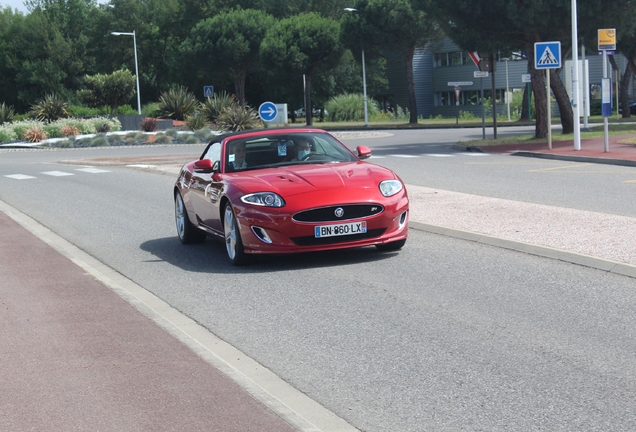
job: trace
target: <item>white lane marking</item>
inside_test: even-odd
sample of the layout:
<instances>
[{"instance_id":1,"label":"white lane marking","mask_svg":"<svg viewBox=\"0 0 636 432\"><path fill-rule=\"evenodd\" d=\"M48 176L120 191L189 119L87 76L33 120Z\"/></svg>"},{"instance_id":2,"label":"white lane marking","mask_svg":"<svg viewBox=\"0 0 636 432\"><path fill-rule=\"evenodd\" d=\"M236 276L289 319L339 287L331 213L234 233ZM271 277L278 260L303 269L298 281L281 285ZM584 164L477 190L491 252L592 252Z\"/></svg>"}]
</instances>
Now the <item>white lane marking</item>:
<instances>
[{"instance_id":1,"label":"white lane marking","mask_svg":"<svg viewBox=\"0 0 636 432\"><path fill-rule=\"evenodd\" d=\"M34 179L37 177L27 175L19 174L15 174L13 175L5 175L5 177L20 180L30 179Z\"/></svg>"},{"instance_id":2,"label":"white lane marking","mask_svg":"<svg viewBox=\"0 0 636 432\"><path fill-rule=\"evenodd\" d=\"M154 168L155 166L156 165L140 164L134 164L130 165L126 165L127 167L142 168Z\"/></svg>"},{"instance_id":3,"label":"white lane marking","mask_svg":"<svg viewBox=\"0 0 636 432\"><path fill-rule=\"evenodd\" d=\"M382 156L377 156L373 155L368 158L370 159L382 159L386 157Z\"/></svg>"},{"instance_id":4,"label":"white lane marking","mask_svg":"<svg viewBox=\"0 0 636 432\"><path fill-rule=\"evenodd\" d=\"M435 157L454 157L454 155L448 154L426 154L426 156Z\"/></svg>"},{"instance_id":5,"label":"white lane marking","mask_svg":"<svg viewBox=\"0 0 636 432\"><path fill-rule=\"evenodd\" d=\"M88 173L94 173L92 174L99 173L103 173L110 172L112 171L97 168L91 167L87 167L89 168L82 168L76 169L76 171L80 171Z\"/></svg>"},{"instance_id":6,"label":"white lane marking","mask_svg":"<svg viewBox=\"0 0 636 432\"><path fill-rule=\"evenodd\" d=\"M421 157L419 155L415 155L399 154L392 154L388 156L403 158L417 158Z\"/></svg>"},{"instance_id":7,"label":"white lane marking","mask_svg":"<svg viewBox=\"0 0 636 432\"><path fill-rule=\"evenodd\" d=\"M47 172L43 172L40 174L44 174L46 175L59 177L64 176L72 176L75 174L66 172L58 171L49 171Z\"/></svg>"},{"instance_id":8,"label":"white lane marking","mask_svg":"<svg viewBox=\"0 0 636 432\"><path fill-rule=\"evenodd\" d=\"M474 156L478 157L489 156L489 154L485 153L480 153L466 152L458 153L458 154L468 156Z\"/></svg>"}]
</instances>

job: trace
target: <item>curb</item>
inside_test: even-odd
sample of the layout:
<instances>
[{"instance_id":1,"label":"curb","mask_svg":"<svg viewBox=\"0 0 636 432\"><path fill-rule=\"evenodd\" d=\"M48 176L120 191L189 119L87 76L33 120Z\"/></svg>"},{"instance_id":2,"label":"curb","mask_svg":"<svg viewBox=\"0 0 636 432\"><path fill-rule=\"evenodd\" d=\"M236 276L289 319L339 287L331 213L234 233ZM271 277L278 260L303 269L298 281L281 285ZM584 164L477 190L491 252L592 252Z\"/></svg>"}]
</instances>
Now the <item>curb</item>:
<instances>
[{"instance_id":1,"label":"curb","mask_svg":"<svg viewBox=\"0 0 636 432\"><path fill-rule=\"evenodd\" d=\"M525 151L517 151L519 152L511 153L511 156L516 156L540 158L545 159L560 160L578 162L614 165L636 167L636 161L619 159L606 158L596 157L574 156L541 153Z\"/></svg>"},{"instance_id":2,"label":"curb","mask_svg":"<svg viewBox=\"0 0 636 432\"><path fill-rule=\"evenodd\" d=\"M493 246L538 256L546 258L553 259L600 270L619 275L636 278L636 266L595 257L538 245L505 239L487 235L418 222L410 221L409 227L418 230Z\"/></svg>"}]
</instances>

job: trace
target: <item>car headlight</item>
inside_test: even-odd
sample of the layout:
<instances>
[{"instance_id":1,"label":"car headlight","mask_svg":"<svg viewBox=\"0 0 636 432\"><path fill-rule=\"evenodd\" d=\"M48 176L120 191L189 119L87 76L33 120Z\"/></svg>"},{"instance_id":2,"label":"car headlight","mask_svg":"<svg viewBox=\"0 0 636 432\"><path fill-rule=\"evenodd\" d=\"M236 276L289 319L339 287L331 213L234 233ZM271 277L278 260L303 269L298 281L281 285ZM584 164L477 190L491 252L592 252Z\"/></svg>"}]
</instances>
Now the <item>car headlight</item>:
<instances>
[{"instance_id":1,"label":"car headlight","mask_svg":"<svg viewBox=\"0 0 636 432\"><path fill-rule=\"evenodd\" d=\"M379 188L383 196L388 197L392 196L400 192L403 188L402 183L398 180L386 180L379 183Z\"/></svg>"},{"instance_id":2,"label":"car headlight","mask_svg":"<svg viewBox=\"0 0 636 432\"><path fill-rule=\"evenodd\" d=\"M285 203L282 197L275 193L271 192L260 192L246 195L241 197L241 201L245 203L259 206L274 207L283 207Z\"/></svg>"}]
</instances>

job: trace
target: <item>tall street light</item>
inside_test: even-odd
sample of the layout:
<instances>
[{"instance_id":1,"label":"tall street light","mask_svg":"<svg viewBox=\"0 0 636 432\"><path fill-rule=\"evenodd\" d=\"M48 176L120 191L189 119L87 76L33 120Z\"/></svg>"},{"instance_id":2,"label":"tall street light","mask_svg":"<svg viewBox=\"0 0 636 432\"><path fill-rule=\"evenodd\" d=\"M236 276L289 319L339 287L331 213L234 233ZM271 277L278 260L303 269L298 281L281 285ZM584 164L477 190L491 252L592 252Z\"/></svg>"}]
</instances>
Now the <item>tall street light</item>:
<instances>
[{"instance_id":1,"label":"tall street light","mask_svg":"<svg viewBox=\"0 0 636 432\"><path fill-rule=\"evenodd\" d=\"M507 110L507 114L508 122L512 121L511 120L510 113L510 99L509 90L508 69L508 64L509 58L506 57L501 59L505 61L506 69L506 94Z\"/></svg>"},{"instance_id":2,"label":"tall street light","mask_svg":"<svg viewBox=\"0 0 636 432\"><path fill-rule=\"evenodd\" d=\"M136 37L134 29L132 32L111 32L111 34L116 36L123 35L129 35L133 36L134 46L135 69L136 75L137 99L138 110L138 114L141 115L140 92L139 80L138 65L137 54L136 41Z\"/></svg>"},{"instance_id":3,"label":"tall street light","mask_svg":"<svg viewBox=\"0 0 636 432\"><path fill-rule=\"evenodd\" d=\"M366 81L365 60L364 49L362 49L362 61L363 83L363 91L364 113L364 117L365 127L369 127L368 116L367 94ZM353 8L344 8L345 11L350 12L357 12L357 9Z\"/></svg>"}]
</instances>

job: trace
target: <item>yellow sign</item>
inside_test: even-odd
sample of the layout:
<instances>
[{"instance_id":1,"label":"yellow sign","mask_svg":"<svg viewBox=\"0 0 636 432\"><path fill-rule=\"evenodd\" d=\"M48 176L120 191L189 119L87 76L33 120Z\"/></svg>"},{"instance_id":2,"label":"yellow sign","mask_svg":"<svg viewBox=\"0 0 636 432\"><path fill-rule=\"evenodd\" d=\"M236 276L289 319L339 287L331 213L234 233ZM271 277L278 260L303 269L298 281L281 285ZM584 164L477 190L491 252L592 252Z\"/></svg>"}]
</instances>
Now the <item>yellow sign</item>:
<instances>
[{"instance_id":1,"label":"yellow sign","mask_svg":"<svg viewBox=\"0 0 636 432\"><path fill-rule=\"evenodd\" d=\"M598 50L616 50L616 29L598 29Z\"/></svg>"}]
</instances>

